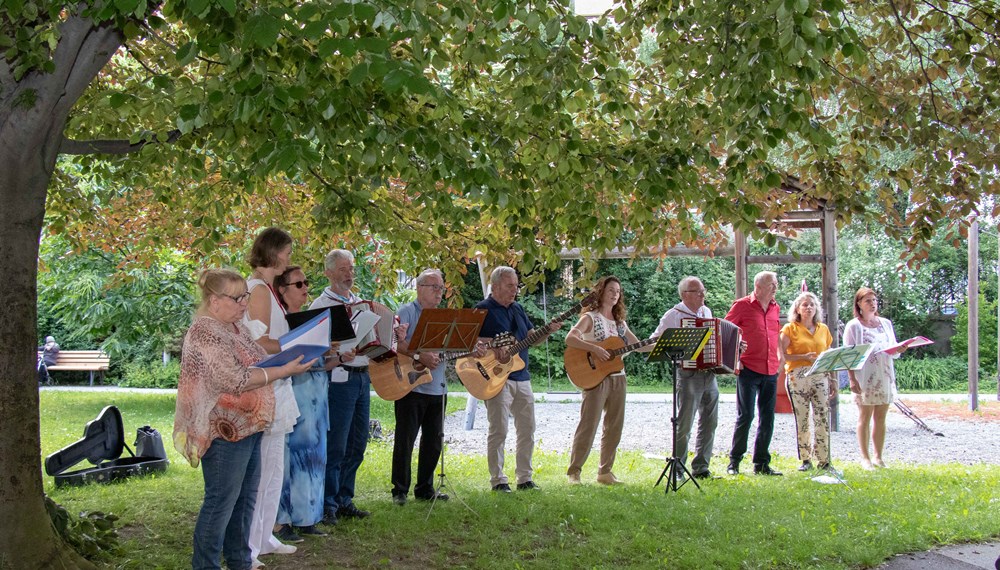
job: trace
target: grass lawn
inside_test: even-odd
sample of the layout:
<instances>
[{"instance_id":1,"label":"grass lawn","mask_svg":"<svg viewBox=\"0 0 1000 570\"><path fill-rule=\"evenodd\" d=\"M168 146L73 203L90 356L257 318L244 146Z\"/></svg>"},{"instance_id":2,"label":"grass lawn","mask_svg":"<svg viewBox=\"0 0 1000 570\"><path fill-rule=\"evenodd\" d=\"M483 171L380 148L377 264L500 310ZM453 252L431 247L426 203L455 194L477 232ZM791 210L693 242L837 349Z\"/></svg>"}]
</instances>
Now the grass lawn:
<instances>
[{"instance_id":1,"label":"grass lawn","mask_svg":"<svg viewBox=\"0 0 1000 570\"><path fill-rule=\"evenodd\" d=\"M375 514L362 522L344 521L327 537L308 539L293 556L264 556L265 568L655 568L845 568L875 566L891 554L947 543L983 540L1000 535L1000 471L994 466L967 467L955 464L864 472L849 465L845 474L850 486L817 484L795 471L789 459L776 466L788 474L781 478L742 476L704 482L702 493L689 484L669 496L654 486L663 464L632 452L620 454L615 472L630 483L612 489L593 484L569 486L564 477L569 455L535 452L536 480L544 490L500 495L489 491L485 456L447 455L448 492L462 498L433 506L412 501L402 508L389 502L391 443L373 441L359 473L357 504ZM192 469L171 448L174 396L130 393L43 392L41 396L43 457L76 440L104 405L116 404L123 413L127 444L131 447L136 427L149 424L161 431L172 463L165 474L116 484L57 489L46 475L46 492L71 511L99 510L119 515L120 551L98 562L106 568L190 568L191 534L203 491L200 470ZM387 433L393 428L391 404L372 399L373 416L380 419ZM593 481L597 457L590 457L583 479ZM449 409L463 409L464 401L452 397Z\"/></svg>"}]
</instances>

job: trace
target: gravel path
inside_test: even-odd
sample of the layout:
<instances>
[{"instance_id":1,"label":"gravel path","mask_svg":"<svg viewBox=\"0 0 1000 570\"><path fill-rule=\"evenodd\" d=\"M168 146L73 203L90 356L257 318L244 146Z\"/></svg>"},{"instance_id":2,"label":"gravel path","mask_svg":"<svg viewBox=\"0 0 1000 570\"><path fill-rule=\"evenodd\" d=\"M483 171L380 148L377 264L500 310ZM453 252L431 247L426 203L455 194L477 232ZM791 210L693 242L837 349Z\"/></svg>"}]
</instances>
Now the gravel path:
<instances>
[{"instance_id":1,"label":"gravel path","mask_svg":"<svg viewBox=\"0 0 1000 570\"><path fill-rule=\"evenodd\" d=\"M956 462L964 464L988 463L1000 465L1000 425L982 421L951 420L924 418L933 431L944 433L941 438L918 428L914 422L891 406L888 418L886 443L883 457L889 463L923 464ZM630 395L620 449L667 455L669 451L671 406L669 395L639 395ZM568 452L579 415L578 395L536 395L536 445L547 451ZM465 412L460 412L447 417L445 431L450 453L484 454L487 428L485 405L479 403L474 428L469 432L465 428ZM856 439L857 408L847 400L840 400L840 431L832 433L832 452L834 466L859 461ZM716 433L713 468L718 473L724 470L724 462L730 446L736 418L735 395L723 395L719 410L719 423ZM776 414L774 433L770 449L773 455L796 458L794 418L791 414ZM512 421L506 448L513 453L514 429ZM749 447L752 451L756 420L750 434ZM599 445L600 429L595 439L595 448Z\"/></svg>"}]
</instances>

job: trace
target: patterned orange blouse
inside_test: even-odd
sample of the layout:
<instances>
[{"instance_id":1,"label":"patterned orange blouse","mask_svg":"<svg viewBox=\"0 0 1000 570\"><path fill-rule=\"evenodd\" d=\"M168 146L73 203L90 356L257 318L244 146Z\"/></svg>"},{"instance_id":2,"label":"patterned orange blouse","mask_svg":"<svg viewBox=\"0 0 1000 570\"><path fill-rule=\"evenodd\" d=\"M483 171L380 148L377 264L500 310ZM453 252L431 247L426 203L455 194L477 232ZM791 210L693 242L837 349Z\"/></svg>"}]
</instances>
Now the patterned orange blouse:
<instances>
[{"instance_id":1,"label":"patterned orange blouse","mask_svg":"<svg viewBox=\"0 0 1000 570\"><path fill-rule=\"evenodd\" d=\"M221 438L227 441L237 441L265 429L272 422L274 410L274 389L270 386L247 390L251 366L268 355L252 338L243 323L229 324L204 315L195 318L185 337L182 353L177 397L173 438L175 448L196 468L214 439Z\"/></svg>"}]
</instances>

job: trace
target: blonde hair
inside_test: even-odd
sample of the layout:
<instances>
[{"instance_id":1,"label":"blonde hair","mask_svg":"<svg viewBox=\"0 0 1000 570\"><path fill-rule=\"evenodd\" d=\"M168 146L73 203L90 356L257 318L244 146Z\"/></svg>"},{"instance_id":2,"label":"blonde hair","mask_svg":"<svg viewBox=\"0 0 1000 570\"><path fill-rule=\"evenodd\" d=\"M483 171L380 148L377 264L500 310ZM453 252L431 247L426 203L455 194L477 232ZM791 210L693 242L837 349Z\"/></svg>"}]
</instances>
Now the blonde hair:
<instances>
[{"instance_id":1,"label":"blonde hair","mask_svg":"<svg viewBox=\"0 0 1000 570\"><path fill-rule=\"evenodd\" d=\"M823 312L822 307L817 296L810 292L803 292L795 298L789 310L788 317L788 322L801 322L802 318L798 311L801 304L808 299L812 301L815 308L815 312L813 320L814 324L823 322Z\"/></svg>"},{"instance_id":2,"label":"blonde hair","mask_svg":"<svg viewBox=\"0 0 1000 570\"><path fill-rule=\"evenodd\" d=\"M206 307L212 295L220 296L227 295L228 285L235 283L245 283L243 278L240 274L233 270L228 268L210 268L202 271L199 276L198 280L198 284L201 294L201 308Z\"/></svg>"}]
</instances>

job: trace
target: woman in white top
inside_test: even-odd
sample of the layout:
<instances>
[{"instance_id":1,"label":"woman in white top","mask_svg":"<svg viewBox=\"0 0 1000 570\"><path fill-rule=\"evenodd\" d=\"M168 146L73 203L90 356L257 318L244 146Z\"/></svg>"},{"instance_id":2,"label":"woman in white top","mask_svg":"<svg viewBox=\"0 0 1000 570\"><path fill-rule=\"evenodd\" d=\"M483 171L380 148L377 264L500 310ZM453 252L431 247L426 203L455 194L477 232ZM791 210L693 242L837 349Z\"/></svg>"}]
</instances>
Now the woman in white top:
<instances>
[{"instance_id":1,"label":"woman in white top","mask_svg":"<svg viewBox=\"0 0 1000 570\"><path fill-rule=\"evenodd\" d=\"M855 394L855 401L859 409L857 433L862 467L867 470L885 466L882 456L885 439L887 411L896 394L895 375L893 361L906 347L900 348L893 356L881 351L897 343L892 324L889 320L878 316L878 304L874 290L862 286L855 295L853 309L855 318L848 322L843 333L844 346L867 344L874 345L873 352L863 367L857 371L848 371L851 392ZM869 439L872 443L874 458L869 455Z\"/></svg>"},{"instance_id":2,"label":"woman in white top","mask_svg":"<svg viewBox=\"0 0 1000 570\"><path fill-rule=\"evenodd\" d=\"M250 543L254 567L262 565L257 559L259 555L272 553L287 554L296 552L296 547L279 542L272 533L276 520L284 474L285 439L296 423L299 413L289 377L273 382L275 401L274 420L265 431L261 441L261 471L256 504L251 524ZM255 341L271 355L281 351L279 338L289 331L284 309L273 286L275 277L283 273L289 264L293 241L290 235L281 229L271 227L261 231L254 241L248 260L253 270L247 284L250 297L245 317L245 323ZM280 528L279 536L291 543L303 540L288 529Z\"/></svg>"},{"instance_id":3,"label":"woman in white top","mask_svg":"<svg viewBox=\"0 0 1000 570\"><path fill-rule=\"evenodd\" d=\"M597 482L608 485L622 483L612 471L623 427L626 392L626 378L624 372L607 375L596 387L583 391L580 420L574 436L567 475L571 484L579 484L581 471L591 450L598 425L603 411L604 418ZM621 281L612 275L601 279L594 287L598 301L597 305L589 308L567 335L566 345L590 352L601 362L607 361L611 356L599 343L613 336L622 337L627 344L637 343L638 339L629 329L625 321L626 310L622 295Z\"/></svg>"}]
</instances>

